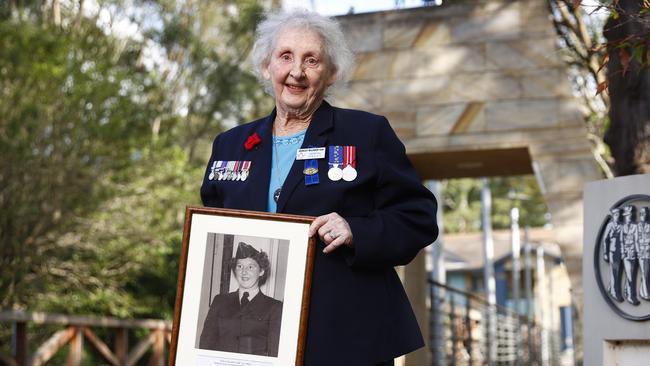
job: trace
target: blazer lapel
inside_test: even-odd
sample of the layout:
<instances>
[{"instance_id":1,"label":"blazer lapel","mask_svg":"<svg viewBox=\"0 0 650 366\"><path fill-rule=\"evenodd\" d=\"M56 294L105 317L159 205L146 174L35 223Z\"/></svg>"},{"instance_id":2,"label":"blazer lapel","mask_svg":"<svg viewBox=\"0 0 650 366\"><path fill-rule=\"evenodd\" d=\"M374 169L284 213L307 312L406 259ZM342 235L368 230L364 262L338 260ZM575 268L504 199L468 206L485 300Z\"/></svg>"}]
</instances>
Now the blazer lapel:
<instances>
[{"instance_id":1,"label":"blazer lapel","mask_svg":"<svg viewBox=\"0 0 650 366\"><path fill-rule=\"evenodd\" d=\"M329 134L329 130L333 128L333 108L324 100L315 113L306 133L302 148L311 147L325 147ZM304 182L303 170L304 161L294 160L292 166L282 187L282 190L277 205L277 212L283 212L285 206L298 184ZM323 175L327 172L319 172L321 179L324 179Z\"/></svg>"},{"instance_id":2,"label":"blazer lapel","mask_svg":"<svg viewBox=\"0 0 650 366\"><path fill-rule=\"evenodd\" d=\"M253 188L250 193L251 205L251 209L255 211L260 211L264 212L268 210L267 203L270 180L272 157L272 124L276 113L275 108L272 113L262 121L255 131L260 136L261 142L254 150L250 152L251 167L251 171L248 182Z\"/></svg>"}]
</instances>

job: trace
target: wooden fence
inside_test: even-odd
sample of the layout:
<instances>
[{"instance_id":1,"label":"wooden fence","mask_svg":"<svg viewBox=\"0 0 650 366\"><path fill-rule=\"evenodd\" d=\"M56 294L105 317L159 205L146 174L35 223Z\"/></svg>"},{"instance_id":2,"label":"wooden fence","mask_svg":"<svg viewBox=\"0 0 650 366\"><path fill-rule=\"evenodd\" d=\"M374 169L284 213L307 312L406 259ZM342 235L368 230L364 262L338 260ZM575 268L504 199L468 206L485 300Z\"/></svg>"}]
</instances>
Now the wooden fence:
<instances>
[{"instance_id":1,"label":"wooden fence","mask_svg":"<svg viewBox=\"0 0 650 366\"><path fill-rule=\"evenodd\" d=\"M44 365L65 346L68 345L66 366L76 366L81 365L85 342L92 347L86 347L103 358L106 363L113 366L133 366L150 351L151 355L148 362L149 366L163 366L165 362L165 346L170 344L171 338L171 323L161 320L139 319L123 319L108 317L74 316L48 313L30 313L17 311L0 312L0 323L8 323L13 325L13 345L11 355L3 354L0 348L0 365L15 366L37 366ZM32 327L36 326L53 325L62 328L55 332L44 342L36 347L33 353L29 355L29 343L28 326ZM108 329L112 335L112 348L108 346L106 341L97 336L94 330L98 328ZM144 333L132 349L129 349L129 331L135 331L139 334Z\"/></svg>"}]
</instances>

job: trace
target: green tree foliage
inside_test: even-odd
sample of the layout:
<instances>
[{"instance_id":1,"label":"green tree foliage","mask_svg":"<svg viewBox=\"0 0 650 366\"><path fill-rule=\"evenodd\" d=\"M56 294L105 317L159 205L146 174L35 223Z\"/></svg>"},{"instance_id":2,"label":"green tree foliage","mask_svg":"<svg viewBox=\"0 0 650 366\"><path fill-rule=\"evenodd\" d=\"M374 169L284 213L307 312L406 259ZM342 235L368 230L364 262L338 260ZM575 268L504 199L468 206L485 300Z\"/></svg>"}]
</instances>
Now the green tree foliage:
<instances>
[{"instance_id":1,"label":"green tree foliage","mask_svg":"<svg viewBox=\"0 0 650 366\"><path fill-rule=\"evenodd\" d=\"M82 2L11 2L0 7L0 207L0 309L7 308L121 316L170 318L173 308L185 205L199 204L198 190L213 138L222 128L249 120L269 111L272 103L263 94L246 61L254 29L263 9L254 1L139 1L125 6L120 0L100 1L97 13L81 14ZM116 25L123 21L137 29L131 34L117 36Z\"/></svg>"},{"instance_id":2,"label":"green tree foliage","mask_svg":"<svg viewBox=\"0 0 650 366\"><path fill-rule=\"evenodd\" d=\"M0 303L3 307L29 303L35 291L40 292L46 284L42 277L44 273L66 280L65 273L49 266L48 260L67 247L59 242L61 237L76 228L78 218L91 214L103 200L110 196L114 184L120 183L120 174L130 167L133 155L150 139L150 121L156 112L141 95L146 92L146 75L133 69L133 61L128 54L116 58L112 42L97 27L86 27L83 32L69 33L54 27L42 27L29 23L1 23L0 27L2 87L0 91L0 186L1 234L3 250L0 267L3 291Z\"/></svg>"},{"instance_id":3,"label":"green tree foliage","mask_svg":"<svg viewBox=\"0 0 650 366\"><path fill-rule=\"evenodd\" d=\"M444 231L452 233L457 232L468 232L480 230L480 183L477 179L465 178L445 181L441 185L442 199L443 221Z\"/></svg>"},{"instance_id":4,"label":"green tree foliage","mask_svg":"<svg viewBox=\"0 0 650 366\"><path fill-rule=\"evenodd\" d=\"M262 8L257 1L188 1L183 2L185 6L179 6L178 1L158 1L162 27L151 31L150 35L163 47L174 68L165 70L161 74L166 86L165 93L171 93L178 98L168 98L170 110L183 114L184 122L176 133L180 143L187 148L190 159L203 163L211 145L215 126L230 126L246 120L246 116L259 116L267 113L272 107L272 100L265 94L251 71L251 63L247 58L253 42L253 29L262 16Z\"/></svg>"},{"instance_id":5,"label":"green tree foliage","mask_svg":"<svg viewBox=\"0 0 650 366\"><path fill-rule=\"evenodd\" d=\"M494 229L509 229L511 224L510 211L513 207L519 208L520 212L519 222L521 226L527 225L533 227L543 226L546 222L547 208L534 176L512 176L508 177L491 177L489 183L492 196L492 224ZM469 178L443 181L441 187L444 231L449 233L477 231L481 229L480 214L481 207L480 196L481 185L479 179Z\"/></svg>"},{"instance_id":6,"label":"green tree foliage","mask_svg":"<svg viewBox=\"0 0 650 366\"><path fill-rule=\"evenodd\" d=\"M186 204L196 204L197 179L201 176L203 169L189 166L186 153L179 148L162 148L154 146L146 150L140 158L128 169L129 180L114 186L112 197L103 201L91 215L80 219L76 230L63 236L60 241L68 250L59 249L48 260L50 268L62 268L64 278L48 277L48 288L36 294L37 304L48 304L43 310L83 313L109 314L122 317L143 316L169 319L173 310L184 209ZM69 296L60 296L67 292Z\"/></svg>"},{"instance_id":7,"label":"green tree foliage","mask_svg":"<svg viewBox=\"0 0 650 366\"><path fill-rule=\"evenodd\" d=\"M533 227L539 227L548 223L548 209L539 188L538 182L533 175L521 176L494 177L490 179L490 187L493 198L492 203L493 207L492 224L497 229L509 229L511 224L510 211L513 207L519 208L520 212L519 222L522 227L527 225Z\"/></svg>"}]
</instances>

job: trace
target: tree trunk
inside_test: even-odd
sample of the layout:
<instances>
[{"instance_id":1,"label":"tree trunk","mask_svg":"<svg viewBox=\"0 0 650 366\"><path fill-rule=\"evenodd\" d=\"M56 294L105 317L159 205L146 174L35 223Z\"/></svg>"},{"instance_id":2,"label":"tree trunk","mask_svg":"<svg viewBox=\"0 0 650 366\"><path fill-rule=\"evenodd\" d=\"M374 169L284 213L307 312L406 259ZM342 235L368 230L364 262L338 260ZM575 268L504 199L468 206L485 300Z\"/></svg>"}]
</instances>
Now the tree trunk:
<instances>
[{"instance_id":1,"label":"tree trunk","mask_svg":"<svg viewBox=\"0 0 650 366\"><path fill-rule=\"evenodd\" d=\"M52 3L52 21L54 25L59 26L61 25L61 13L60 4L59 0L53 0Z\"/></svg>"},{"instance_id":2,"label":"tree trunk","mask_svg":"<svg viewBox=\"0 0 650 366\"><path fill-rule=\"evenodd\" d=\"M9 2L10 18L22 20L23 11L22 10L22 4L18 1L20 0L10 0Z\"/></svg>"},{"instance_id":3,"label":"tree trunk","mask_svg":"<svg viewBox=\"0 0 650 366\"><path fill-rule=\"evenodd\" d=\"M641 21L638 14L642 8L643 0L620 0L617 7L619 15L618 20L611 16L604 28L604 34L608 41L609 60L607 76L611 103L609 112L610 126L605 135L605 141L610 148L615 161L614 168L616 176L650 173L650 68L648 68L648 45L644 44L643 57L644 66L632 57L633 51L632 47L617 48L621 41L632 35L639 37L647 37L650 27L646 17L646 21ZM629 67L624 68L629 61Z\"/></svg>"}]
</instances>

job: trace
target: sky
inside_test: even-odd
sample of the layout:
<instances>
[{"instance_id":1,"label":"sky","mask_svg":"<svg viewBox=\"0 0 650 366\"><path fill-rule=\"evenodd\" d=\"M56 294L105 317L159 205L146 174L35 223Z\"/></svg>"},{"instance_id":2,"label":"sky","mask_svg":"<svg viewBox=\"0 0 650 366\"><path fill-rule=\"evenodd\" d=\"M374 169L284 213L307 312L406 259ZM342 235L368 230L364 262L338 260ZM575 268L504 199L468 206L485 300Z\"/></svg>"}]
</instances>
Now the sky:
<instances>
[{"instance_id":1,"label":"sky","mask_svg":"<svg viewBox=\"0 0 650 366\"><path fill-rule=\"evenodd\" d=\"M384 10L392 9L396 8L396 3L399 3L399 8L422 7L423 1L421 0L336 0L283 0L283 7L286 9L299 8L303 8L314 11L324 15L338 15L347 14L352 7L355 13L360 13Z\"/></svg>"},{"instance_id":2,"label":"sky","mask_svg":"<svg viewBox=\"0 0 650 366\"><path fill-rule=\"evenodd\" d=\"M399 6L401 8L409 8L422 6L423 0L282 0L283 7L286 9L299 8L303 8L317 12L321 14L330 16L346 14L353 8L355 13L360 13L393 9ZM590 12L598 7L598 0L583 0L582 4L586 11ZM443 0L434 0L430 2L439 5ZM598 13L605 13L604 8Z\"/></svg>"}]
</instances>

